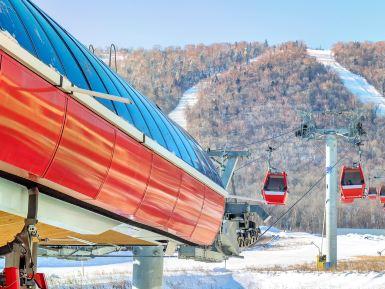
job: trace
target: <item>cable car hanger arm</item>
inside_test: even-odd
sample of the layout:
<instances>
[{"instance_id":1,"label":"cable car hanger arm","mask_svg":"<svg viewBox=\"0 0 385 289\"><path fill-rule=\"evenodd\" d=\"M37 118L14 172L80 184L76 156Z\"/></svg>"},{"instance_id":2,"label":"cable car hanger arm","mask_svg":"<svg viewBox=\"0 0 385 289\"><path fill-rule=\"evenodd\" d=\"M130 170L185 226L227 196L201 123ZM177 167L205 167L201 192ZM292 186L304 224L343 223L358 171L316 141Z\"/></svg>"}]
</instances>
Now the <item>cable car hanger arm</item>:
<instances>
[{"instance_id":1,"label":"cable car hanger arm","mask_svg":"<svg viewBox=\"0 0 385 289\"><path fill-rule=\"evenodd\" d=\"M266 202L262 199L246 197L242 196L234 195L229 195L225 198L230 199L234 199L242 201L247 201L251 202L256 203L266 204Z\"/></svg>"},{"instance_id":2,"label":"cable car hanger arm","mask_svg":"<svg viewBox=\"0 0 385 289\"><path fill-rule=\"evenodd\" d=\"M71 93L75 92L95 97L109 100L119 102L128 104L132 104L132 102L130 99L118 96L116 96L105 93L98 92L90 90L83 89L75 86L64 86L63 89L68 91Z\"/></svg>"}]
</instances>

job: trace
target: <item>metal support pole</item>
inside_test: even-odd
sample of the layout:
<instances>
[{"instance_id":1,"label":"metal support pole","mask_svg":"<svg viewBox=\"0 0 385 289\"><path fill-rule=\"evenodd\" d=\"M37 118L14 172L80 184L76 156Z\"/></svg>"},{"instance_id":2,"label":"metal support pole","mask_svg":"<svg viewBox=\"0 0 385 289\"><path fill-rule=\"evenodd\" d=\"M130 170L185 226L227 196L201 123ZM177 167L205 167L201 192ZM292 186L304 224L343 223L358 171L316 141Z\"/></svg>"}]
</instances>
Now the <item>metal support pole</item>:
<instances>
[{"instance_id":1,"label":"metal support pole","mask_svg":"<svg viewBox=\"0 0 385 289\"><path fill-rule=\"evenodd\" d=\"M7 268L14 267L19 268L20 264L20 259L21 255L20 248L19 246L15 246L13 252L10 253L6 255L5 260L5 268Z\"/></svg>"},{"instance_id":2,"label":"metal support pole","mask_svg":"<svg viewBox=\"0 0 385 289\"><path fill-rule=\"evenodd\" d=\"M39 243L37 242L33 242L32 247L32 255L33 267L32 269L33 273L36 273L37 271L38 253Z\"/></svg>"},{"instance_id":3,"label":"metal support pole","mask_svg":"<svg viewBox=\"0 0 385 289\"><path fill-rule=\"evenodd\" d=\"M326 140L326 196L325 200L326 212L326 236L327 240L326 245L326 257L327 267L330 269L336 268L337 264L337 200L338 190L337 183L338 185L337 174L337 167L335 167L337 160L337 139L335 135L327 135Z\"/></svg>"},{"instance_id":4,"label":"metal support pole","mask_svg":"<svg viewBox=\"0 0 385 289\"><path fill-rule=\"evenodd\" d=\"M133 266L133 289L162 289L163 277L163 257L164 255L162 246L136 246L133 250L134 259Z\"/></svg>"},{"instance_id":5,"label":"metal support pole","mask_svg":"<svg viewBox=\"0 0 385 289\"><path fill-rule=\"evenodd\" d=\"M226 164L225 168L221 177L222 178L222 182L226 190L228 189L234 173L234 171L237 165L239 158L237 157L231 157L233 158L229 158Z\"/></svg>"}]
</instances>

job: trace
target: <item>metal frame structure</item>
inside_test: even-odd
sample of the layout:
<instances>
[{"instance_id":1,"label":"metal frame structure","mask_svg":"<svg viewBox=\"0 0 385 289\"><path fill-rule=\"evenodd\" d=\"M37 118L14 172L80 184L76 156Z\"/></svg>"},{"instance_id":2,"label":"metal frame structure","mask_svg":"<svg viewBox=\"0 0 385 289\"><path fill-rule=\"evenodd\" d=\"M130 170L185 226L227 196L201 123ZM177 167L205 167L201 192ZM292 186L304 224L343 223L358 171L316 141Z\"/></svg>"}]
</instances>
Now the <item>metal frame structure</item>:
<instances>
[{"instance_id":1,"label":"metal frame structure","mask_svg":"<svg viewBox=\"0 0 385 289\"><path fill-rule=\"evenodd\" d=\"M340 136L357 145L361 145L361 139L365 132L362 123L364 119L363 113L359 112L349 112L330 111L326 112L319 112L324 116L329 116L333 117L333 123L331 127L326 128L322 128L317 124L314 116L316 112L300 112L302 119L301 129L296 132L296 136L307 140L316 139L325 139L326 146L325 155L326 190L325 195L326 217L326 237L327 241L326 252L326 266L330 269L336 268L337 264L337 209L338 187L338 176L337 172L338 166L337 137ZM338 127L335 119L339 117L344 117L349 123L345 126Z\"/></svg>"},{"instance_id":2,"label":"metal frame structure","mask_svg":"<svg viewBox=\"0 0 385 289\"><path fill-rule=\"evenodd\" d=\"M207 150L207 154L218 163L220 167L219 172L225 189L228 190L229 187L233 178L234 172L239 160L242 158L248 158L252 154L248 151L237 151L215 150Z\"/></svg>"},{"instance_id":3,"label":"metal frame structure","mask_svg":"<svg viewBox=\"0 0 385 289\"><path fill-rule=\"evenodd\" d=\"M39 190L35 187L29 190L28 208L28 212L25 220L25 224L20 233L16 235L13 241L0 248L0 256L4 256L6 258L4 271L0 276L0 289L12 289L33 288L37 287L41 289L48 289L44 274L36 272L37 268L38 243L33 240L40 240L40 238L36 226L37 222Z\"/></svg>"}]
</instances>

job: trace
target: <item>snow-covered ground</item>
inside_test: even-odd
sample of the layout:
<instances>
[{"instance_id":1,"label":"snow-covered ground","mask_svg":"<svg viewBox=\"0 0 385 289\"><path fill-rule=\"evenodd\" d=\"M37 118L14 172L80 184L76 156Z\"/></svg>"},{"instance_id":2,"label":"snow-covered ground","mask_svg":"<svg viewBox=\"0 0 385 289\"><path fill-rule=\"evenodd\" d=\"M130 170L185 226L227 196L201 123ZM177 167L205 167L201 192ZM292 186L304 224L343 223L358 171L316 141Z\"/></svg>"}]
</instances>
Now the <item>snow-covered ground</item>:
<instances>
[{"instance_id":1,"label":"snow-covered ground","mask_svg":"<svg viewBox=\"0 0 385 289\"><path fill-rule=\"evenodd\" d=\"M337 73L349 91L358 97L359 100L363 103L369 103L378 106L379 111L378 112L383 115L385 114L385 98L371 85L367 81L367 80L359 75L353 73L338 63L334 58L331 50L318 50L308 49L308 54L313 57L317 58L317 61L329 67Z\"/></svg>"},{"instance_id":2,"label":"snow-covered ground","mask_svg":"<svg viewBox=\"0 0 385 289\"><path fill-rule=\"evenodd\" d=\"M222 263L204 263L192 261L180 260L176 258L166 258L164 266L165 281L165 288L170 289L184 288L199 289L230 289L245 288L249 289L304 288L336 288L349 289L368 288L375 289L385 288L385 274L376 272L359 273L355 272L301 272L294 270L283 270L288 266L307 263L314 264L318 249L313 243L320 247L322 238L318 236L305 233L293 233L279 232L275 234L279 236L278 240L265 247L259 247L243 252L243 259L234 258ZM96 266L84 266L84 276L81 267L49 268L40 268L40 271L44 271L54 283L66 283L68 279L73 284L79 283L88 284L130 281L132 274L132 259L128 257L125 263ZM385 249L385 236L348 234L338 236L338 256L339 260L355 258L359 256L377 256L377 252Z\"/></svg>"},{"instance_id":3,"label":"snow-covered ground","mask_svg":"<svg viewBox=\"0 0 385 289\"><path fill-rule=\"evenodd\" d=\"M190 106L190 108L194 106L197 103L198 99L198 90L197 86L194 86L189 89L185 91L177 106L174 110L170 112L169 117L186 130L187 127L186 115L186 111Z\"/></svg>"},{"instance_id":4,"label":"snow-covered ground","mask_svg":"<svg viewBox=\"0 0 385 289\"><path fill-rule=\"evenodd\" d=\"M187 128L186 111L189 108L193 107L198 101L199 87L207 84L207 80L203 80L203 81L190 88L184 92L177 106L174 110L170 112L168 116L174 121L178 124L185 129ZM250 64L256 62L260 59L261 55L250 60ZM217 73L217 77L220 77L222 73Z\"/></svg>"}]
</instances>

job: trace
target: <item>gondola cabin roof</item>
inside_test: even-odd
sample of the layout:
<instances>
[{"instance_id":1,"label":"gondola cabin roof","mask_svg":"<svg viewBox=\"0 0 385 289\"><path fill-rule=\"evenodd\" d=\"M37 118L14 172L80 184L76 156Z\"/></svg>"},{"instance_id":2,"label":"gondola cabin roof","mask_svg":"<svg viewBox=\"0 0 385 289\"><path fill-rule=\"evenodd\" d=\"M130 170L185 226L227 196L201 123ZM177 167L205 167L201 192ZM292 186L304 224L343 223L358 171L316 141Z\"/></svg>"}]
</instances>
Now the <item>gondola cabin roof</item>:
<instances>
[{"instance_id":1,"label":"gondola cabin roof","mask_svg":"<svg viewBox=\"0 0 385 289\"><path fill-rule=\"evenodd\" d=\"M33 3L28 0L1 0L0 5L0 28L13 36L22 47L44 63L52 67L78 87L85 89L128 98L132 101L132 105L99 98L95 98L106 107L173 154L222 187L221 180L214 166L208 156L195 140L184 130L167 117L154 103L144 96L113 71L102 61L92 53L82 44Z\"/></svg>"}]
</instances>

